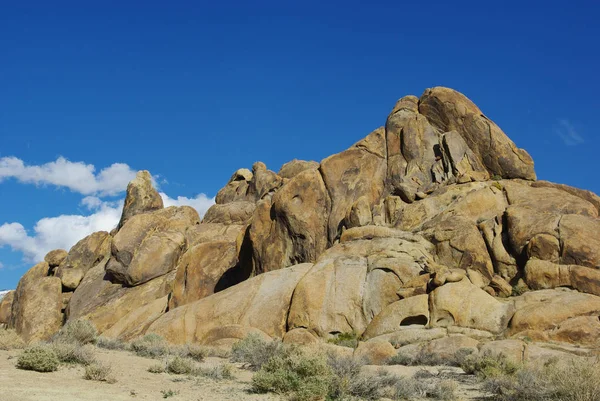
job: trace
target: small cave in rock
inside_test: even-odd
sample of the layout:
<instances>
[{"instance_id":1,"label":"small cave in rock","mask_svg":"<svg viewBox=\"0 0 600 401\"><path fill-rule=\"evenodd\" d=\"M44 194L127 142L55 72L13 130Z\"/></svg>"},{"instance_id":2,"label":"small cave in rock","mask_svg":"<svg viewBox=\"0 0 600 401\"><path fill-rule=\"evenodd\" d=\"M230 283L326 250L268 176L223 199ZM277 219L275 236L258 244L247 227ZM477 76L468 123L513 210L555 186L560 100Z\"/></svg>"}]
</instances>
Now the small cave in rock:
<instances>
[{"instance_id":1,"label":"small cave in rock","mask_svg":"<svg viewBox=\"0 0 600 401\"><path fill-rule=\"evenodd\" d=\"M407 317L401 321L400 326L423 325L421 326L423 326L427 325L428 321L427 317L423 315L418 315L416 316L411 316Z\"/></svg>"}]
</instances>

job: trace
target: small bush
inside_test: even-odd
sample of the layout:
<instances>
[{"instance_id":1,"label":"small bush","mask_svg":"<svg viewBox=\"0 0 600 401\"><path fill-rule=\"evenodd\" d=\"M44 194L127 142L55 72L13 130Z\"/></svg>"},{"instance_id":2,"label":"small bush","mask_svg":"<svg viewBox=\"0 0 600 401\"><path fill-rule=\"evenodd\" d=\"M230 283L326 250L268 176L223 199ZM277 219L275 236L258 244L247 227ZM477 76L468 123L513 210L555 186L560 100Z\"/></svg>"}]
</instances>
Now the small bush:
<instances>
[{"instance_id":1,"label":"small bush","mask_svg":"<svg viewBox=\"0 0 600 401\"><path fill-rule=\"evenodd\" d=\"M306 354L298 348L292 347L284 347L278 354L269 359L252 378L252 390L258 393L272 392L289 395L298 400L311 400L323 398L328 394L331 370L322 356Z\"/></svg>"},{"instance_id":2,"label":"small bush","mask_svg":"<svg viewBox=\"0 0 600 401\"><path fill-rule=\"evenodd\" d=\"M120 340L116 339L112 339L100 336L96 340L96 346L100 348L111 350L129 350L129 344Z\"/></svg>"},{"instance_id":3,"label":"small bush","mask_svg":"<svg viewBox=\"0 0 600 401\"><path fill-rule=\"evenodd\" d=\"M60 342L54 341L50 346L57 356L60 362L70 364L80 364L85 366L96 362L96 360L93 346L89 345L83 346L77 343L72 343Z\"/></svg>"},{"instance_id":4,"label":"small bush","mask_svg":"<svg viewBox=\"0 0 600 401\"><path fill-rule=\"evenodd\" d=\"M352 387L356 383L356 379L359 375L364 364L364 362L356 359L351 356L342 356L331 352L327 357L327 362L332 372L332 376L329 391L330 398L334 399L341 398L350 394L353 392Z\"/></svg>"},{"instance_id":5,"label":"small bush","mask_svg":"<svg viewBox=\"0 0 600 401\"><path fill-rule=\"evenodd\" d=\"M412 357L401 352L398 352L397 354L389 358L386 362L387 365L397 365L408 366L412 365L413 361Z\"/></svg>"},{"instance_id":6,"label":"small bush","mask_svg":"<svg viewBox=\"0 0 600 401\"><path fill-rule=\"evenodd\" d=\"M147 369L148 372L157 374L166 372L166 369L164 364L163 364L158 363L151 366Z\"/></svg>"},{"instance_id":7,"label":"small bush","mask_svg":"<svg viewBox=\"0 0 600 401\"><path fill-rule=\"evenodd\" d=\"M25 370L31 370L41 372L52 372L57 370L60 362L54 350L50 346L44 345L37 345L25 349L19 356L17 362L17 368Z\"/></svg>"},{"instance_id":8,"label":"small bush","mask_svg":"<svg viewBox=\"0 0 600 401\"><path fill-rule=\"evenodd\" d=\"M0 350L6 350L21 349L25 348L25 342L21 338L16 332L15 330L11 329L0 329Z\"/></svg>"},{"instance_id":9,"label":"small bush","mask_svg":"<svg viewBox=\"0 0 600 401\"><path fill-rule=\"evenodd\" d=\"M464 358L460 367L468 374L474 374L483 379L504 375L513 375L520 369L520 365L509 360L504 354L494 355L488 353L481 355L474 355Z\"/></svg>"},{"instance_id":10,"label":"small bush","mask_svg":"<svg viewBox=\"0 0 600 401\"><path fill-rule=\"evenodd\" d=\"M427 389L427 397L439 400L446 401L451 401L457 399L456 395L457 385L455 381L449 380L444 380L440 382L432 385Z\"/></svg>"},{"instance_id":11,"label":"small bush","mask_svg":"<svg viewBox=\"0 0 600 401\"><path fill-rule=\"evenodd\" d=\"M205 358L207 356L208 352L206 348L202 346L194 344L188 344L179 350L179 355L190 358L198 362L202 362Z\"/></svg>"},{"instance_id":12,"label":"small bush","mask_svg":"<svg viewBox=\"0 0 600 401\"><path fill-rule=\"evenodd\" d=\"M271 358L282 350L282 344L278 341L266 341L260 338L258 335L250 334L245 338L234 344L231 351L231 362L240 362L244 364L252 370L258 370Z\"/></svg>"},{"instance_id":13,"label":"small bush","mask_svg":"<svg viewBox=\"0 0 600 401\"><path fill-rule=\"evenodd\" d=\"M68 321L61 329L54 339L56 339L62 342L68 342L77 343L83 345L95 342L98 334L96 328L91 322L81 319L72 321Z\"/></svg>"},{"instance_id":14,"label":"small bush","mask_svg":"<svg viewBox=\"0 0 600 401\"><path fill-rule=\"evenodd\" d=\"M234 378L233 373L233 367L229 364L221 364L210 368L199 368L194 371L194 376L200 376L209 378L216 381L225 380L229 380Z\"/></svg>"},{"instance_id":15,"label":"small bush","mask_svg":"<svg viewBox=\"0 0 600 401\"><path fill-rule=\"evenodd\" d=\"M195 371L195 366L193 360L179 356L175 356L174 358L167 362L166 371L172 374L191 374Z\"/></svg>"},{"instance_id":16,"label":"small bush","mask_svg":"<svg viewBox=\"0 0 600 401\"><path fill-rule=\"evenodd\" d=\"M89 380L107 382L116 382L110 375L112 370L110 366L104 364L98 363L94 363L85 367L85 372L83 377L85 380Z\"/></svg>"},{"instance_id":17,"label":"small bush","mask_svg":"<svg viewBox=\"0 0 600 401\"><path fill-rule=\"evenodd\" d=\"M328 342L337 345L347 347L355 349L358 345L359 341L358 336L355 332L348 332L346 333L341 333L337 334L334 338L329 339Z\"/></svg>"},{"instance_id":18,"label":"small bush","mask_svg":"<svg viewBox=\"0 0 600 401\"><path fill-rule=\"evenodd\" d=\"M162 397L165 399L168 398L172 397L178 394L180 392L169 389L170 390L161 390Z\"/></svg>"},{"instance_id":19,"label":"small bush","mask_svg":"<svg viewBox=\"0 0 600 401\"><path fill-rule=\"evenodd\" d=\"M169 346L167 342L161 337L155 334L150 334L131 342L131 350L139 356L151 358L159 358L164 356L169 353Z\"/></svg>"}]
</instances>

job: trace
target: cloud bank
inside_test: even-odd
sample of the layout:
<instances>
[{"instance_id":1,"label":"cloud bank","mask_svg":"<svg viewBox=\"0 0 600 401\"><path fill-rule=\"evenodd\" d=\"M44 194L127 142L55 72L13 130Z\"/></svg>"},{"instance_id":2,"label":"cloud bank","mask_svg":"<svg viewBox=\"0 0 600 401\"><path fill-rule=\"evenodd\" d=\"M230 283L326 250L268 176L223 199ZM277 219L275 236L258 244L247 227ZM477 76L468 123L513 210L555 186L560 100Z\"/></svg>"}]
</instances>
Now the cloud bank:
<instances>
[{"instance_id":1,"label":"cloud bank","mask_svg":"<svg viewBox=\"0 0 600 401\"><path fill-rule=\"evenodd\" d=\"M135 172L127 164L116 163L94 174L95 166L79 162L73 163L61 157L55 161L38 166L27 166L20 159L13 157L0 158L0 182L7 178L14 178L23 183L30 183L38 185L52 185L66 187L85 196L79 204L87 213L41 218L29 232L20 222L3 223L0 227L0 247L7 246L13 251L22 253L24 261L31 263L40 262L48 251L55 249L69 249L81 239L96 231L110 231L116 227L120 218L124 199L113 201L102 200L103 196L124 192L129 181L135 177ZM214 204L214 199L202 193L192 198L181 196L171 198L166 193L160 192L165 207L186 205L195 208L202 217L208 208Z\"/></svg>"},{"instance_id":2,"label":"cloud bank","mask_svg":"<svg viewBox=\"0 0 600 401\"><path fill-rule=\"evenodd\" d=\"M136 171L132 170L126 163L115 163L97 173L94 165L77 162L72 162L61 156L55 161L39 165L26 165L21 159L14 157L2 157L0 161L0 182L9 178L13 178L22 183L40 185L51 185L68 188L73 191L85 195L98 194L102 196L109 195L115 195L123 191L131 180L135 177Z\"/></svg>"}]
</instances>

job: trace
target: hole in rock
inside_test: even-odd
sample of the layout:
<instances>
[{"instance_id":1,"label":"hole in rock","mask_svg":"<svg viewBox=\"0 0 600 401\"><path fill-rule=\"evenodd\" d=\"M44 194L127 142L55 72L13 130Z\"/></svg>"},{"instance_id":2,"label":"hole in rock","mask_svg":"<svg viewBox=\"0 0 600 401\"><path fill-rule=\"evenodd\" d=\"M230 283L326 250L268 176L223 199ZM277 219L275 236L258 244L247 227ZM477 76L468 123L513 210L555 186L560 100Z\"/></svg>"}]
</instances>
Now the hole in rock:
<instances>
[{"instance_id":1,"label":"hole in rock","mask_svg":"<svg viewBox=\"0 0 600 401\"><path fill-rule=\"evenodd\" d=\"M422 315L418 315L416 316L411 316L406 318L401 321L400 326L420 325L424 326L428 324L428 319L426 316Z\"/></svg>"}]
</instances>

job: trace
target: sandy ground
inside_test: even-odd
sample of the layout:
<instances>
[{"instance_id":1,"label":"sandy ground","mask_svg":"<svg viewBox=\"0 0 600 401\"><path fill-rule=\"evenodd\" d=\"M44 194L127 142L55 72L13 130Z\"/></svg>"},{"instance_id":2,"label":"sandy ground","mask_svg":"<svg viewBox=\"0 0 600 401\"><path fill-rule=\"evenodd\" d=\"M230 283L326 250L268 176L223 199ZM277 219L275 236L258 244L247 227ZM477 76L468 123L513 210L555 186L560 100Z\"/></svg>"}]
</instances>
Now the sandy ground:
<instances>
[{"instance_id":1,"label":"sandy ground","mask_svg":"<svg viewBox=\"0 0 600 401\"><path fill-rule=\"evenodd\" d=\"M158 400L166 399L162 393L171 390L177 394L166 398L175 401L188 401L211 400L217 401L234 400L259 400L272 401L285 399L276 395L254 394L249 392L252 373L235 366L234 373L235 379L218 381L206 378L192 378L164 373L154 374L147 371L150 366L154 365L159 361L140 357L124 351L110 351L99 349L96 352L98 361L111 364L115 383L94 382L83 379L84 368L78 366L66 367L62 366L57 372L43 373L20 370L15 367L18 351L0 351L0 401L83 401ZM484 400L477 384L471 376L464 375L459 368L443 367L367 366L368 370L384 369L401 376L411 376L425 368L434 380L452 379L458 383L458 400ZM208 358L200 366L211 367L228 361L218 358Z\"/></svg>"}]
</instances>

